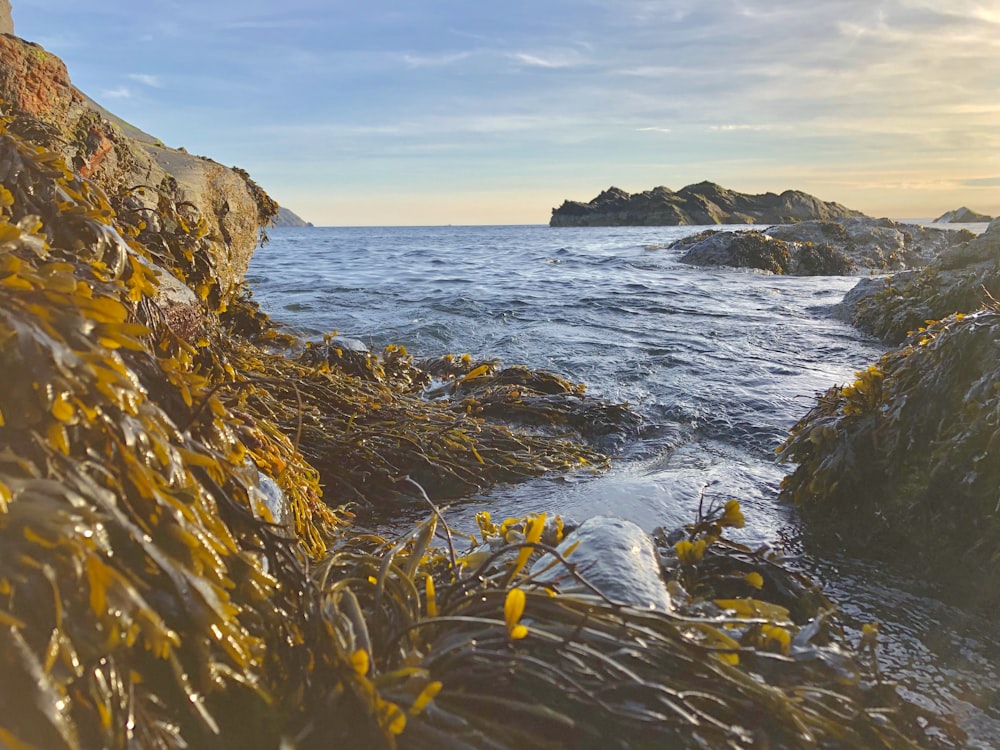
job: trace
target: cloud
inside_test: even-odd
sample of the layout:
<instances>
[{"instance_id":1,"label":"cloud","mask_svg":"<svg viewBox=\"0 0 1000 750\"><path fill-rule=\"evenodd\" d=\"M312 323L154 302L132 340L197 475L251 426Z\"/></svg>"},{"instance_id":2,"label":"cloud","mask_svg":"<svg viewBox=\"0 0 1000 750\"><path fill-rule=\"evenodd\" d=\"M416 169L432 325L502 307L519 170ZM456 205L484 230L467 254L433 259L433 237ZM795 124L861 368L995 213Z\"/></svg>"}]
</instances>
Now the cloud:
<instances>
[{"instance_id":1,"label":"cloud","mask_svg":"<svg viewBox=\"0 0 1000 750\"><path fill-rule=\"evenodd\" d=\"M125 99L133 97L132 91L126 86L120 86L113 89L107 89L102 91L102 96L106 98L117 99Z\"/></svg>"},{"instance_id":2,"label":"cloud","mask_svg":"<svg viewBox=\"0 0 1000 750\"><path fill-rule=\"evenodd\" d=\"M558 68L565 67L569 64L564 61L544 58L526 53L515 53L510 57L526 65L530 66L548 68Z\"/></svg>"},{"instance_id":3,"label":"cloud","mask_svg":"<svg viewBox=\"0 0 1000 750\"><path fill-rule=\"evenodd\" d=\"M736 124L725 124L723 125L712 125L708 126L708 130L714 132L754 131L764 131L773 130L772 126L766 125Z\"/></svg>"},{"instance_id":4,"label":"cloud","mask_svg":"<svg viewBox=\"0 0 1000 750\"><path fill-rule=\"evenodd\" d=\"M988 178L978 178L963 180L961 184L967 187L1000 187L1000 177L990 177Z\"/></svg>"},{"instance_id":5,"label":"cloud","mask_svg":"<svg viewBox=\"0 0 1000 750\"><path fill-rule=\"evenodd\" d=\"M473 53L469 51L464 51L453 53L446 53L435 55L420 55L404 54L402 58L405 64L412 68L431 68L448 66L466 60L471 57Z\"/></svg>"},{"instance_id":6,"label":"cloud","mask_svg":"<svg viewBox=\"0 0 1000 750\"><path fill-rule=\"evenodd\" d=\"M672 132L671 128L648 126L650 127L640 127L636 129L639 132L655 132L668 134Z\"/></svg>"},{"instance_id":7,"label":"cloud","mask_svg":"<svg viewBox=\"0 0 1000 750\"><path fill-rule=\"evenodd\" d=\"M129 74L127 78L150 87L159 88L163 86L161 79L154 75L135 73L137 74Z\"/></svg>"}]
</instances>

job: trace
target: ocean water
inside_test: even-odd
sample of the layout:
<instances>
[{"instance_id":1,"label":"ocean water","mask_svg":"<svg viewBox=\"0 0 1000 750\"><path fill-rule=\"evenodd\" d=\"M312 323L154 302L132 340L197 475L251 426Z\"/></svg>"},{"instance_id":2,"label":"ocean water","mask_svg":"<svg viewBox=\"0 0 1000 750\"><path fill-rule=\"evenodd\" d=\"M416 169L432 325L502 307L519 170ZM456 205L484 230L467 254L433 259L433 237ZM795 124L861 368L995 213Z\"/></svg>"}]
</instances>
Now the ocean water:
<instances>
[{"instance_id":1,"label":"ocean water","mask_svg":"<svg viewBox=\"0 0 1000 750\"><path fill-rule=\"evenodd\" d=\"M551 228L546 226L469 227L289 228L271 230L271 241L255 254L248 277L258 303L273 317L307 337L332 332L360 340L375 352L390 343L402 344L417 357L464 353L549 370L587 385L589 393L630 404L644 419L638 439L615 446L614 467L606 474L543 478L451 504L446 516L457 528L470 528L475 512L489 510L498 517L542 510L580 521L595 515L622 516L647 529L678 526L694 519L700 497L742 500L748 525L733 536L751 545L770 544L801 556L801 564L840 606L849 629L874 620L883 624L882 664L906 694L936 714L952 717L970 734L966 747L1000 747L1000 629L991 621L954 609L923 583L846 556L816 556L802 546L795 510L776 502L777 488L789 468L776 463L774 452L789 429L830 385L847 382L881 355L884 348L831 316L831 309L857 281L848 277L778 277L736 270L696 268L680 264L668 244L702 227Z\"/></svg>"}]
</instances>

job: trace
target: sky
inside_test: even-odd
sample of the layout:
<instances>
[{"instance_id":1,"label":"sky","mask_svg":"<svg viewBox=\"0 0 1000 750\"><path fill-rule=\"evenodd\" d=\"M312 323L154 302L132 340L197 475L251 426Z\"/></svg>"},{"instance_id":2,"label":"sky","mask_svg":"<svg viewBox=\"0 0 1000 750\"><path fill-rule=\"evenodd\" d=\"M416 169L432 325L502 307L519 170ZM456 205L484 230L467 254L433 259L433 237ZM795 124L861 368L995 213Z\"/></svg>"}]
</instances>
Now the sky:
<instances>
[{"instance_id":1,"label":"sky","mask_svg":"<svg viewBox=\"0 0 1000 750\"><path fill-rule=\"evenodd\" d=\"M74 84L112 112L170 145L246 169L278 202L318 225L544 224L564 199L587 201L612 185L633 193L663 185L675 189L705 180L750 194L797 189L874 215L896 218L933 217L960 206L1000 215L1000 0L419 0L205 0L201 2L12 0L15 32L64 59Z\"/></svg>"}]
</instances>

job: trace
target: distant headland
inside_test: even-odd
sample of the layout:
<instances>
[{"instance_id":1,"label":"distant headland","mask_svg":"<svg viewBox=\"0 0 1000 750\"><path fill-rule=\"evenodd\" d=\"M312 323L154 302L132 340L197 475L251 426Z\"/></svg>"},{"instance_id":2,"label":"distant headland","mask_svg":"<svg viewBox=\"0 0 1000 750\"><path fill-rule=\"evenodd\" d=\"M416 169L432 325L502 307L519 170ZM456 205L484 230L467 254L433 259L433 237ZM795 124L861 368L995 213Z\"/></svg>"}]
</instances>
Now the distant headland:
<instances>
[{"instance_id":1,"label":"distant headland","mask_svg":"<svg viewBox=\"0 0 1000 750\"><path fill-rule=\"evenodd\" d=\"M964 206L959 208L945 213L934 220L934 223L988 223L992 221L994 217L973 211Z\"/></svg>"},{"instance_id":2,"label":"distant headland","mask_svg":"<svg viewBox=\"0 0 1000 750\"><path fill-rule=\"evenodd\" d=\"M277 215L273 218L273 225L276 227L310 227L314 226L311 222L307 222L291 210L284 207L279 207Z\"/></svg>"},{"instance_id":3,"label":"distant headland","mask_svg":"<svg viewBox=\"0 0 1000 750\"><path fill-rule=\"evenodd\" d=\"M787 190L782 193L744 194L707 181L687 186L676 192L662 186L636 194L630 194L616 187L609 188L587 203L566 200L559 208L553 208L550 227L607 226L657 226L735 224L781 224L812 220L825 220L866 216L861 212L847 208L837 203L824 201L800 191Z\"/></svg>"}]
</instances>

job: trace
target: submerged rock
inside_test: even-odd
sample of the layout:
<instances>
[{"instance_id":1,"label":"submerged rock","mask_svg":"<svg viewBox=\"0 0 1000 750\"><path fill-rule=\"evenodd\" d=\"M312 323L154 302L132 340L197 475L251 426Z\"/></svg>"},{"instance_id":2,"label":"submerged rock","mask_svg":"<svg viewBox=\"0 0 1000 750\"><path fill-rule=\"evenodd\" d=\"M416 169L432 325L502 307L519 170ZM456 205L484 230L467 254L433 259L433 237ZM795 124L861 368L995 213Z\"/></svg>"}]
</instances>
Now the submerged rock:
<instances>
[{"instance_id":1,"label":"submerged rock","mask_svg":"<svg viewBox=\"0 0 1000 750\"><path fill-rule=\"evenodd\" d=\"M707 181L685 187L676 192L662 186L641 193L631 194L613 186L587 203L566 200L559 208L553 208L550 227L604 226L657 226L735 224L763 224L788 223L814 219L827 219L865 216L861 213L832 202L826 202L800 191L787 190L779 195L774 193L752 194L740 193Z\"/></svg>"},{"instance_id":2,"label":"submerged rock","mask_svg":"<svg viewBox=\"0 0 1000 750\"><path fill-rule=\"evenodd\" d=\"M561 542L557 550L564 555L572 548L569 558L575 571L611 601L640 608L668 612L672 610L670 596L661 575L659 559L651 538L635 523L619 518L599 516L587 520ZM561 593L592 595L592 591L558 563L553 555L543 555L532 567L538 581L554 584Z\"/></svg>"}]
</instances>

